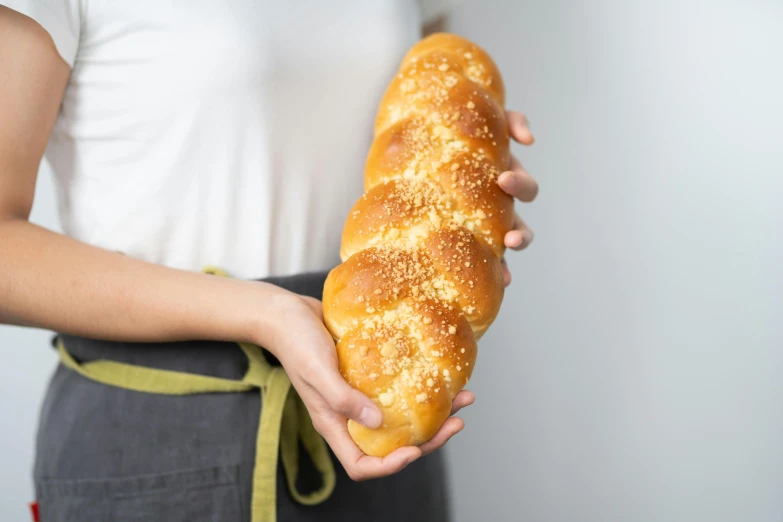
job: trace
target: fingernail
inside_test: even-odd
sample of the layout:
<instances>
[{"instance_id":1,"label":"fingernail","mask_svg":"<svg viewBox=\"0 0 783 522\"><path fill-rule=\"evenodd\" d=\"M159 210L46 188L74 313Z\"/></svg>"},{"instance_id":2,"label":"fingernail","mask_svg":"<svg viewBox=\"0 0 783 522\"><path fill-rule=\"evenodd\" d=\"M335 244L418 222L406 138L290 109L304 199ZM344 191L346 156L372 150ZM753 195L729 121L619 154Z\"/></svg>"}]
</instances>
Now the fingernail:
<instances>
[{"instance_id":1,"label":"fingernail","mask_svg":"<svg viewBox=\"0 0 783 522\"><path fill-rule=\"evenodd\" d=\"M358 421L363 425L368 428L373 429L380 425L382 420L382 416L380 412L376 409L368 406L362 408Z\"/></svg>"},{"instance_id":2,"label":"fingernail","mask_svg":"<svg viewBox=\"0 0 783 522\"><path fill-rule=\"evenodd\" d=\"M516 184L516 180L515 176L511 173L504 173L499 181L501 185L503 185L506 189L510 190L514 188Z\"/></svg>"}]
</instances>

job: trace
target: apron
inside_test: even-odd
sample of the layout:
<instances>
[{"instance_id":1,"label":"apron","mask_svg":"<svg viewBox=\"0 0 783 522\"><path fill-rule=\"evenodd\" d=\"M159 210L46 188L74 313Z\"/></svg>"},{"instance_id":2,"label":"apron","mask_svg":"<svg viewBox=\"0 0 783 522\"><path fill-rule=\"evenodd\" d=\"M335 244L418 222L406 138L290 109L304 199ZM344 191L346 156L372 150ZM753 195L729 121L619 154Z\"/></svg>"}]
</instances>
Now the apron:
<instances>
[{"instance_id":1,"label":"apron","mask_svg":"<svg viewBox=\"0 0 783 522\"><path fill-rule=\"evenodd\" d=\"M36 492L42 521L189 521L247 521L251 522L359 520L388 521L408 520L447 521L448 509L442 457L437 452L413 463L396 476L360 483L352 481L314 428L307 411L282 368L267 351L254 345L213 342L157 343L117 343L61 335L54 340L61 360L47 392L39 425L35 471ZM265 279L293 292L320 298L326 273ZM225 275L217 269L208 269L209 274Z\"/></svg>"}]
</instances>

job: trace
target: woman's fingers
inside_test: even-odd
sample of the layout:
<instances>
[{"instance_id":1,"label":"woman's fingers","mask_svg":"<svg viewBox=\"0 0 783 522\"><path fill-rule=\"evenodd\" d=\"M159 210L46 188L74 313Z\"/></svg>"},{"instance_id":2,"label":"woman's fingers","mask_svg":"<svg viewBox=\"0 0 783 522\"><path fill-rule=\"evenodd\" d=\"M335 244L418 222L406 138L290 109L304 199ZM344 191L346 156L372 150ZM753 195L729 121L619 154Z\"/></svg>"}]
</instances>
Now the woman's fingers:
<instances>
[{"instance_id":1,"label":"woman's fingers","mask_svg":"<svg viewBox=\"0 0 783 522\"><path fill-rule=\"evenodd\" d=\"M347 428L347 417L333 411L329 402L310 386L299 393L308 409L313 425L317 431L325 440L346 471L350 478L356 481L360 481L387 476L396 473L421 456L421 450L417 447L408 446L397 450L383 458L367 456L361 451L351 438Z\"/></svg>"},{"instance_id":2,"label":"woman's fingers","mask_svg":"<svg viewBox=\"0 0 783 522\"><path fill-rule=\"evenodd\" d=\"M509 133L514 140L524 145L532 145L535 140L529 128L529 123L526 116L522 113L514 111L507 111L506 114Z\"/></svg>"},{"instance_id":3,"label":"woman's fingers","mask_svg":"<svg viewBox=\"0 0 783 522\"><path fill-rule=\"evenodd\" d=\"M536 197L539 190L538 184L534 178L524 169L516 158L511 157L511 169L500 174L498 181L500 186L506 193L523 202L532 202Z\"/></svg>"},{"instance_id":4,"label":"woman's fingers","mask_svg":"<svg viewBox=\"0 0 783 522\"><path fill-rule=\"evenodd\" d=\"M296 369L289 374L300 396L308 408L315 428L325 439L351 479L359 481L395 474L426 452L430 452L440 447L464 427L463 421L456 417L449 417L432 439L420 447L409 446L401 448L382 458L365 455L352 440L347 428L347 420L351 419L371 429L379 427L384 418L378 406L364 394L350 386L339 373L333 343L327 332L319 322L319 328L311 329L308 335L300 335L295 346L308 346L307 357L300 355L282 361L286 367ZM475 397L470 391L462 391L455 396L452 406L452 414L473 403ZM312 310L320 304L315 300L305 300Z\"/></svg>"},{"instance_id":5,"label":"woman's fingers","mask_svg":"<svg viewBox=\"0 0 783 522\"><path fill-rule=\"evenodd\" d=\"M353 480L359 481L388 476L399 472L411 463L423 455L420 448L412 446L407 446L394 451L390 454L382 458L369 456L362 453L360 457L347 467L346 471Z\"/></svg>"},{"instance_id":6,"label":"woman's fingers","mask_svg":"<svg viewBox=\"0 0 783 522\"><path fill-rule=\"evenodd\" d=\"M508 287L511 283L512 277L505 258L501 259L501 264L503 275L504 283L504 287Z\"/></svg>"},{"instance_id":7,"label":"woman's fingers","mask_svg":"<svg viewBox=\"0 0 783 522\"><path fill-rule=\"evenodd\" d=\"M536 196L538 192L538 184L522 166L516 158L512 157L510 170L501 174L498 181L502 189L508 193L521 201L526 202L532 201ZM534 138L529 128L529 124L525 115L519 112L513 111L506 112L509 133L514 140L525 145L530 145L534 143Z\"/></svg>"},{"instance_id":8,"label":"woman's fingers","mask_svg":"<svg viewBox=\"0 0 783 522\"><path fill-rule=\"evenodd\" d=\"M295 342L296 350L283 350L281 361L298 390L303 386L313 390L325 401L329 409L372 429L378 427L382 421L382 415L378 406L364 394L350 386L339 372L334 342L317 314L312 321L302 321L297 332L298 336ZM302 300L316 315L321 309L321 302L315 299L307 298ZM292 353L293 357L289 365L287 357Z\"/></svg>"},{"instance_id":9,"label":"woman's fingers","mask_svg":"<svg viewBox=\"0 0 783 522\"><path fill-rule=\"evenodd\" d=\"M308 370L303 373L302 377L306 384L314 389L325 401L332 411L372 429L378 427L382 421L382 413L376 404L365 395L347 384L334 365L326 361L309 361Z\"/></svg>"},{"instance_id":10,"label":"woman's fingers","mask_svg":"<svg viewBox=\"0 0 783 522\"><path fill-rule=\"evenodd\" d=\"M345 418L320 407L318 409L322 414L310 412L315 427L324 438L352 480L360 481L383 477L397 473L417 459L445 445L448 440L464 428L464 421L457 417L449 417L434 436L427 442L418 447L408 446L398 449L382 458L365 455L356 445L349 435ZM456 395L452 405L452 415L475 401L475 396L471 391L463 390Z\"/></svg>"},{"instance_id":11,"label":"woman's fingers","mask_svg":"<svg viewBox=\"0 0 783 522\"><path fill-rule=\"evenodd\" d=\"M507 233L504 238L504 243L506 247L515 250L521 250L530 245L534 238L534 233L517 213L515 213L513 221L512 230Z\"/></svg>"},{"instance_id":12,"label":"woman's fingers","mask_svg":"<svg viewBox=\"0 0 783 522\"><path fill-rule=\"evenodd\" d=\"M448 440L459 432L464 428L464 421L458 417L449 417L446 421L431 439L418 447L421 451L422 455L426 455L445 445Z\"/></svg>"},{"instance_id":13,"label":"woman's fingers","mask_svg":"<svg viewBox=\"0 0 783 522\"><path fill-rule=\"evenodd\" d=\"M458 412L463 408L467 406L472 405L475 401L475 396L472 391L466 390L462 390L457 394L452 402L452 407L450 415L454 415Z\"/></svg>"},{"instance_id":14,"label":"woman's fingers","mask_svg":"<svg viewBox=\"0 0 783 522\"><path fill-rule=\"evenodd\" d=\"M301 295L299 296L316 315L323 323L323 309L322 302L315 298L308 296Z\"/></svg>"},{"instance_id":15,"label":"woman's fingers","mask_svg":"<svg viewBox=\"0 0 783 522\"><path fill-rule=\"evenodd\" d=\"M357 481L361 481L395 474L422 455L421 448L409 446L400 448L382 458L365 455L356 445L350 437L345 420L333 415L328 419L320 419L317 428L331 448L351 479Z\"/></svg>"}]
</instances>

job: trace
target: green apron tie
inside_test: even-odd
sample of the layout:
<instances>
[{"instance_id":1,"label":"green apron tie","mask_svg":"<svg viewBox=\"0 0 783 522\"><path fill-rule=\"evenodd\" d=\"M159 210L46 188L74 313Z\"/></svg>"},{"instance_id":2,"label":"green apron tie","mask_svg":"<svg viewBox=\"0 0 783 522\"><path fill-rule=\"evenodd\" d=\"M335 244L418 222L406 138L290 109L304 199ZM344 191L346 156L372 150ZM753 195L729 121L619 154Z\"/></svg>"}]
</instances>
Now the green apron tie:
<instances>
[{"instance_id":1,"label":"green apron tie","mask_svg":"<svg viewBox=\"0 0 783 522\"><path fill-rule=\"evenodd\" d=\"M260 347L245 343L238 343L248 359L248 369L241 381L139 366L107 360L96 360L85 363L78 362L68 352L62 339L57 339L57 348L63 365L91 380L107 385L139 392L168 395L185 395L205 393L236 393L259 389L262 396L262 406L256 444L256 455L253 477L251 522L276 522L276 488L278 452L281 458L290 494L298 502L305 505L316 505L326 500L334 490L336 478L334 468L325 442L313 427L309 414L282 367L273 367L266 361ZM296 487L299 460L298 441L302 444L321 476L322 483L320 488L308 494L301 493ZM209 268L204 272L225 276L221 269Z\"/></svg>"}]
</instances>

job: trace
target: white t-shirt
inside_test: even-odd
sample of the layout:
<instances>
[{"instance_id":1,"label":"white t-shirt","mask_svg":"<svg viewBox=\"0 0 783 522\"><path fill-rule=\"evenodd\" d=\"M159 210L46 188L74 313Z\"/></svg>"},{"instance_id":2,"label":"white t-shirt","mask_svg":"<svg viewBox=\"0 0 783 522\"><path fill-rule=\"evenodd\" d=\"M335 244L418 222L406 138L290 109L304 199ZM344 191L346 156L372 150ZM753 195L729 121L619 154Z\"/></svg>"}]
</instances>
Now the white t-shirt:
<instances>
[{"instance_id":1,"label":"white t-shirt","mask_svg":"<svg viewBox=\"0 0 783 522\"><path fill-rule=\"evenodd\" d=\"M50 33L60 54L73 69L46 153L58 186L60 219L65 232L79 240L155 263L197 271L207 264L222 266L237 277L258 277L324 269L337 265L341 230L351 206L361 193L364 161L372 136L372 125L379 100L406 50L420 37L421 22L445 9L450 0L330 0L245 0L176 2L164 0L3 0L4 4L33 18Z\"/></svg>"}]
</instances>

